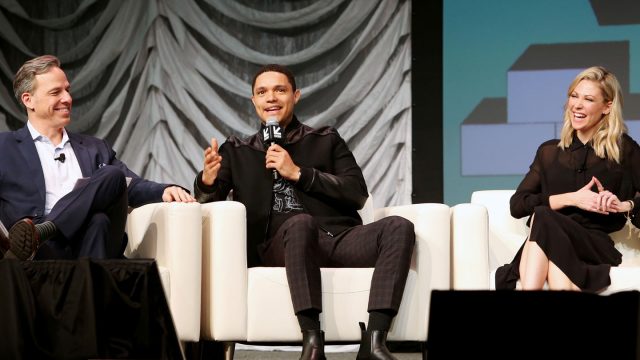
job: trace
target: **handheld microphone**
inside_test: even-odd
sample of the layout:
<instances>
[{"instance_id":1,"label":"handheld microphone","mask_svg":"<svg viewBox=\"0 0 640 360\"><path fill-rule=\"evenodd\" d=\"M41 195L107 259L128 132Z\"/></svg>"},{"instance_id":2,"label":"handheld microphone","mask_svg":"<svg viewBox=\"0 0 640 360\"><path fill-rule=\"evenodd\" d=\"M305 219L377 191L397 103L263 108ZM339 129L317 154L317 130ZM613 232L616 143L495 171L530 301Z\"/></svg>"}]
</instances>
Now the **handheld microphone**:
<instances>
[{"instance_id":1,"label":"handheld microphone","mask_svg":"<svg viewBox=\"0 0 640 360\"><path fill-rule=\"evenodd\" d=\"M265 128L263 130L263 141L266 147L275 144L282 144L282 130L278 122L276 117L271 117L267 119ZM277 180L280 176L276 169L272 169L273 173L273 180Z\"/></svg>"},{"instance_id":2,"label":"handheld microphone","mask_svg":"<svg viewBox=\"0 0 640 360\"><path fill-rule=\"evenodd\" d=\"M54 158L54 161L61 161L59 162L64 163L66 158L64 153L60 153L59 156Z\"/></svg>"}]
</instances>

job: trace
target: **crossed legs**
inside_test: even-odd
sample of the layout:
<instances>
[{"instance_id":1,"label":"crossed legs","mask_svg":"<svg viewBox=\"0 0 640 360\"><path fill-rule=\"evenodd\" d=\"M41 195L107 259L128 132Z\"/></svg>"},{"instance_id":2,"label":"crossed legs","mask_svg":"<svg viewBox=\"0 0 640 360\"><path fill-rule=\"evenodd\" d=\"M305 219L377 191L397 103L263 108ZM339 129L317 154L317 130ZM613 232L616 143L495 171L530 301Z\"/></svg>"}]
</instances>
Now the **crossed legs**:
<instances>
[{"instance_id":1,"label":"crossed legs","mask_svg":"<svg viewBox=\"0 0 640 360\"><path fill-rule=\"evenodd\" d=\"M523 249L519 267L521 285L523 290L541 290L547 280L550 290L572 290L579 291L580 289L569 279L567 275L552 262L549 259L536 241L527 238ZM536 226L535 221L535 214L531 221L530 227Z\"/></svg>"},{"instance_id":2,"label":"crossed legs","mask_svg":"<svg viewBox=\"0 0 640 360\"><path fill-rule=\"evenodd\" d=\"M78 188L73 190L58 201L46 219L56 225L57 233L47 244L53 251L43 251L44 256L37 256L41 258L54 257L62 251L66 251L66 256L74 258L86 256L96 258L116 258L122 256L125 243L125 229L128 203L125 177L121 170L112 166L104 166L96 171L87 183Z\"/></svg>"}]
</instances>

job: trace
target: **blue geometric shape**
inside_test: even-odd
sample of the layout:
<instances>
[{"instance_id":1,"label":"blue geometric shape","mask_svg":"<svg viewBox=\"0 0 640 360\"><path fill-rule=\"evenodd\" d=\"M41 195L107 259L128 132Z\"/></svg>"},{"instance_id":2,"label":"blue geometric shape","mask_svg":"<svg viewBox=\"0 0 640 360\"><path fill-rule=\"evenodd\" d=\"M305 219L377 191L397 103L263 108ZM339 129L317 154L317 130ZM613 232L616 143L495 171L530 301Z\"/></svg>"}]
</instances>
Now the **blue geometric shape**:
<instances>
[{"instance_id":1,"label":"blue geometric shape","mask_svg":"<svg viewBox=\"0 0 640 360\"><path fill-rule=\"evenodd\" d=\"M517 175L526 173L534 157L538 146L543 142L557 137L556 132L556 123L522 124L484 124L480 125L470 124L462 124L461 129L461 143L462 149L461 154L462 176L487 175Z\"/></svg>"},{"instance_id":2,"label":"blue geometric shape","mask_svg":"<svg viewBox=\"0 0 640 360\"><path fill-rule=\"evenodd\" d=\"M568 85L582 69L552 69L548 70L509 71L507 75L508 85L507 108L507 123L544 123L556 121L562 122L563 110L567 97L566 93Z\"/></svg>"},{"instance_id":3,"label":"blue geometric shape","mask_svg":"<svg viewBox=\"0 0 640 360\"><path fill-rule=\"evenodd\" d=\"M640 96L629 92L629 41L608 41L600 42L553 44L535 44L528 47L507 72L507 98L484 98L464 121L461 127L461 176L486 175L521 175L526 173L538 146L544 141L559 137L563 124L564 107L567 97L566 90L578 73L589 66L602 65L614 73L620 83L625 105L624 112L630 135L640 141Z\"/></svg>"},{"instance_id":4,"label":"blue geometric shape","mask_svg":"<svg viewBox=\"0 0 640 360\"><path fill-rule=\"evenodd\" d=\"M626 120L625 122L628 128L628 133L636 142L640 141L640 120Z\"/></svg>"}]
</instances>

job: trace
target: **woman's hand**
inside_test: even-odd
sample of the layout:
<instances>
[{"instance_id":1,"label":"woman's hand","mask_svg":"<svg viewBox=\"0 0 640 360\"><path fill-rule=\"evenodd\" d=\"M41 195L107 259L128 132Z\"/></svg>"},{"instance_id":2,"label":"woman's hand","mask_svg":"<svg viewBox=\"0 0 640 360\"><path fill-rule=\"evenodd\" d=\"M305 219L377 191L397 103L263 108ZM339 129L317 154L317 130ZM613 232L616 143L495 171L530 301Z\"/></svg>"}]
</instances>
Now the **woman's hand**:
<instances>
[{"instance_id":1,"label":"woman's hand","mask_svg":"<svg viewBox=\"0 0 640 360\"><path fill-rule=\"evenodd\" d=\"M617 212L620 205L620 202L615 194L605 190L600 181L593 176L590 182L576 192L572 193L573 205L581 209L602 214L607 214L610 212ZM596 184L599 192L597 193L590 189Z\"/></svg>"},{"instance_id":2,"label":"woman's hand","mask_svg":"<svg viewBox=\"0 0 640 360\"><path fill-rule=\"evenodd\" d=\"M616 213L621 212L627 212L632 210L632 204L628 201L620 201L617 195L605 189L597 178L593 178L598 189L598 197L599 209L604 211Z\"/></svg>"}]
</instances>

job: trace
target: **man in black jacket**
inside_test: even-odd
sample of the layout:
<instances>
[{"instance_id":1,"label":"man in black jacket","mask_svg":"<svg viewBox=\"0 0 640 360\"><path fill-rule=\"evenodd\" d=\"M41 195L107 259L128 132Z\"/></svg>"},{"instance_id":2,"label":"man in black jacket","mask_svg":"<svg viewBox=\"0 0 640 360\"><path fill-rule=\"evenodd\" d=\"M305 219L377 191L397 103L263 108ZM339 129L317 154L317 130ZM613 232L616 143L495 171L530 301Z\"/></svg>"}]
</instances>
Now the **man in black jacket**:
<instances>
[{"instance_id":1,"label":"man in black jacket","mask_svg":"<svg viewBox=\"0 0 640 360\"><path fill-rule=\"evenodd\" d=\"M401 217L389 217L364 226L357 212L362 208L369 194L361 170L345 142L333 127L314 129L300 123L294 114L294 107L300 97L293 74L286 67L279 65L265 65L255 75L252 86L252 101L262 124L261 131L244 140L231 136L219 149L215 138L205 151L204 168L197 176L194 185L196 197L200 202L225 200L232 189L234 199L244 204L247 210L248 266L285 266L294 309L303 334L303 347L301 359L324 359L324 335L320 329L319 314L322 310L320 267L375 267L368 306L369 320L367 330L361 323L362 337L358 359L395 359L386 348L386 335L400 305L415 241L413 223ZM268 119L275 119L284 131L282 144L264 143L262 134Z\"/></svg>"}]
</instances>

